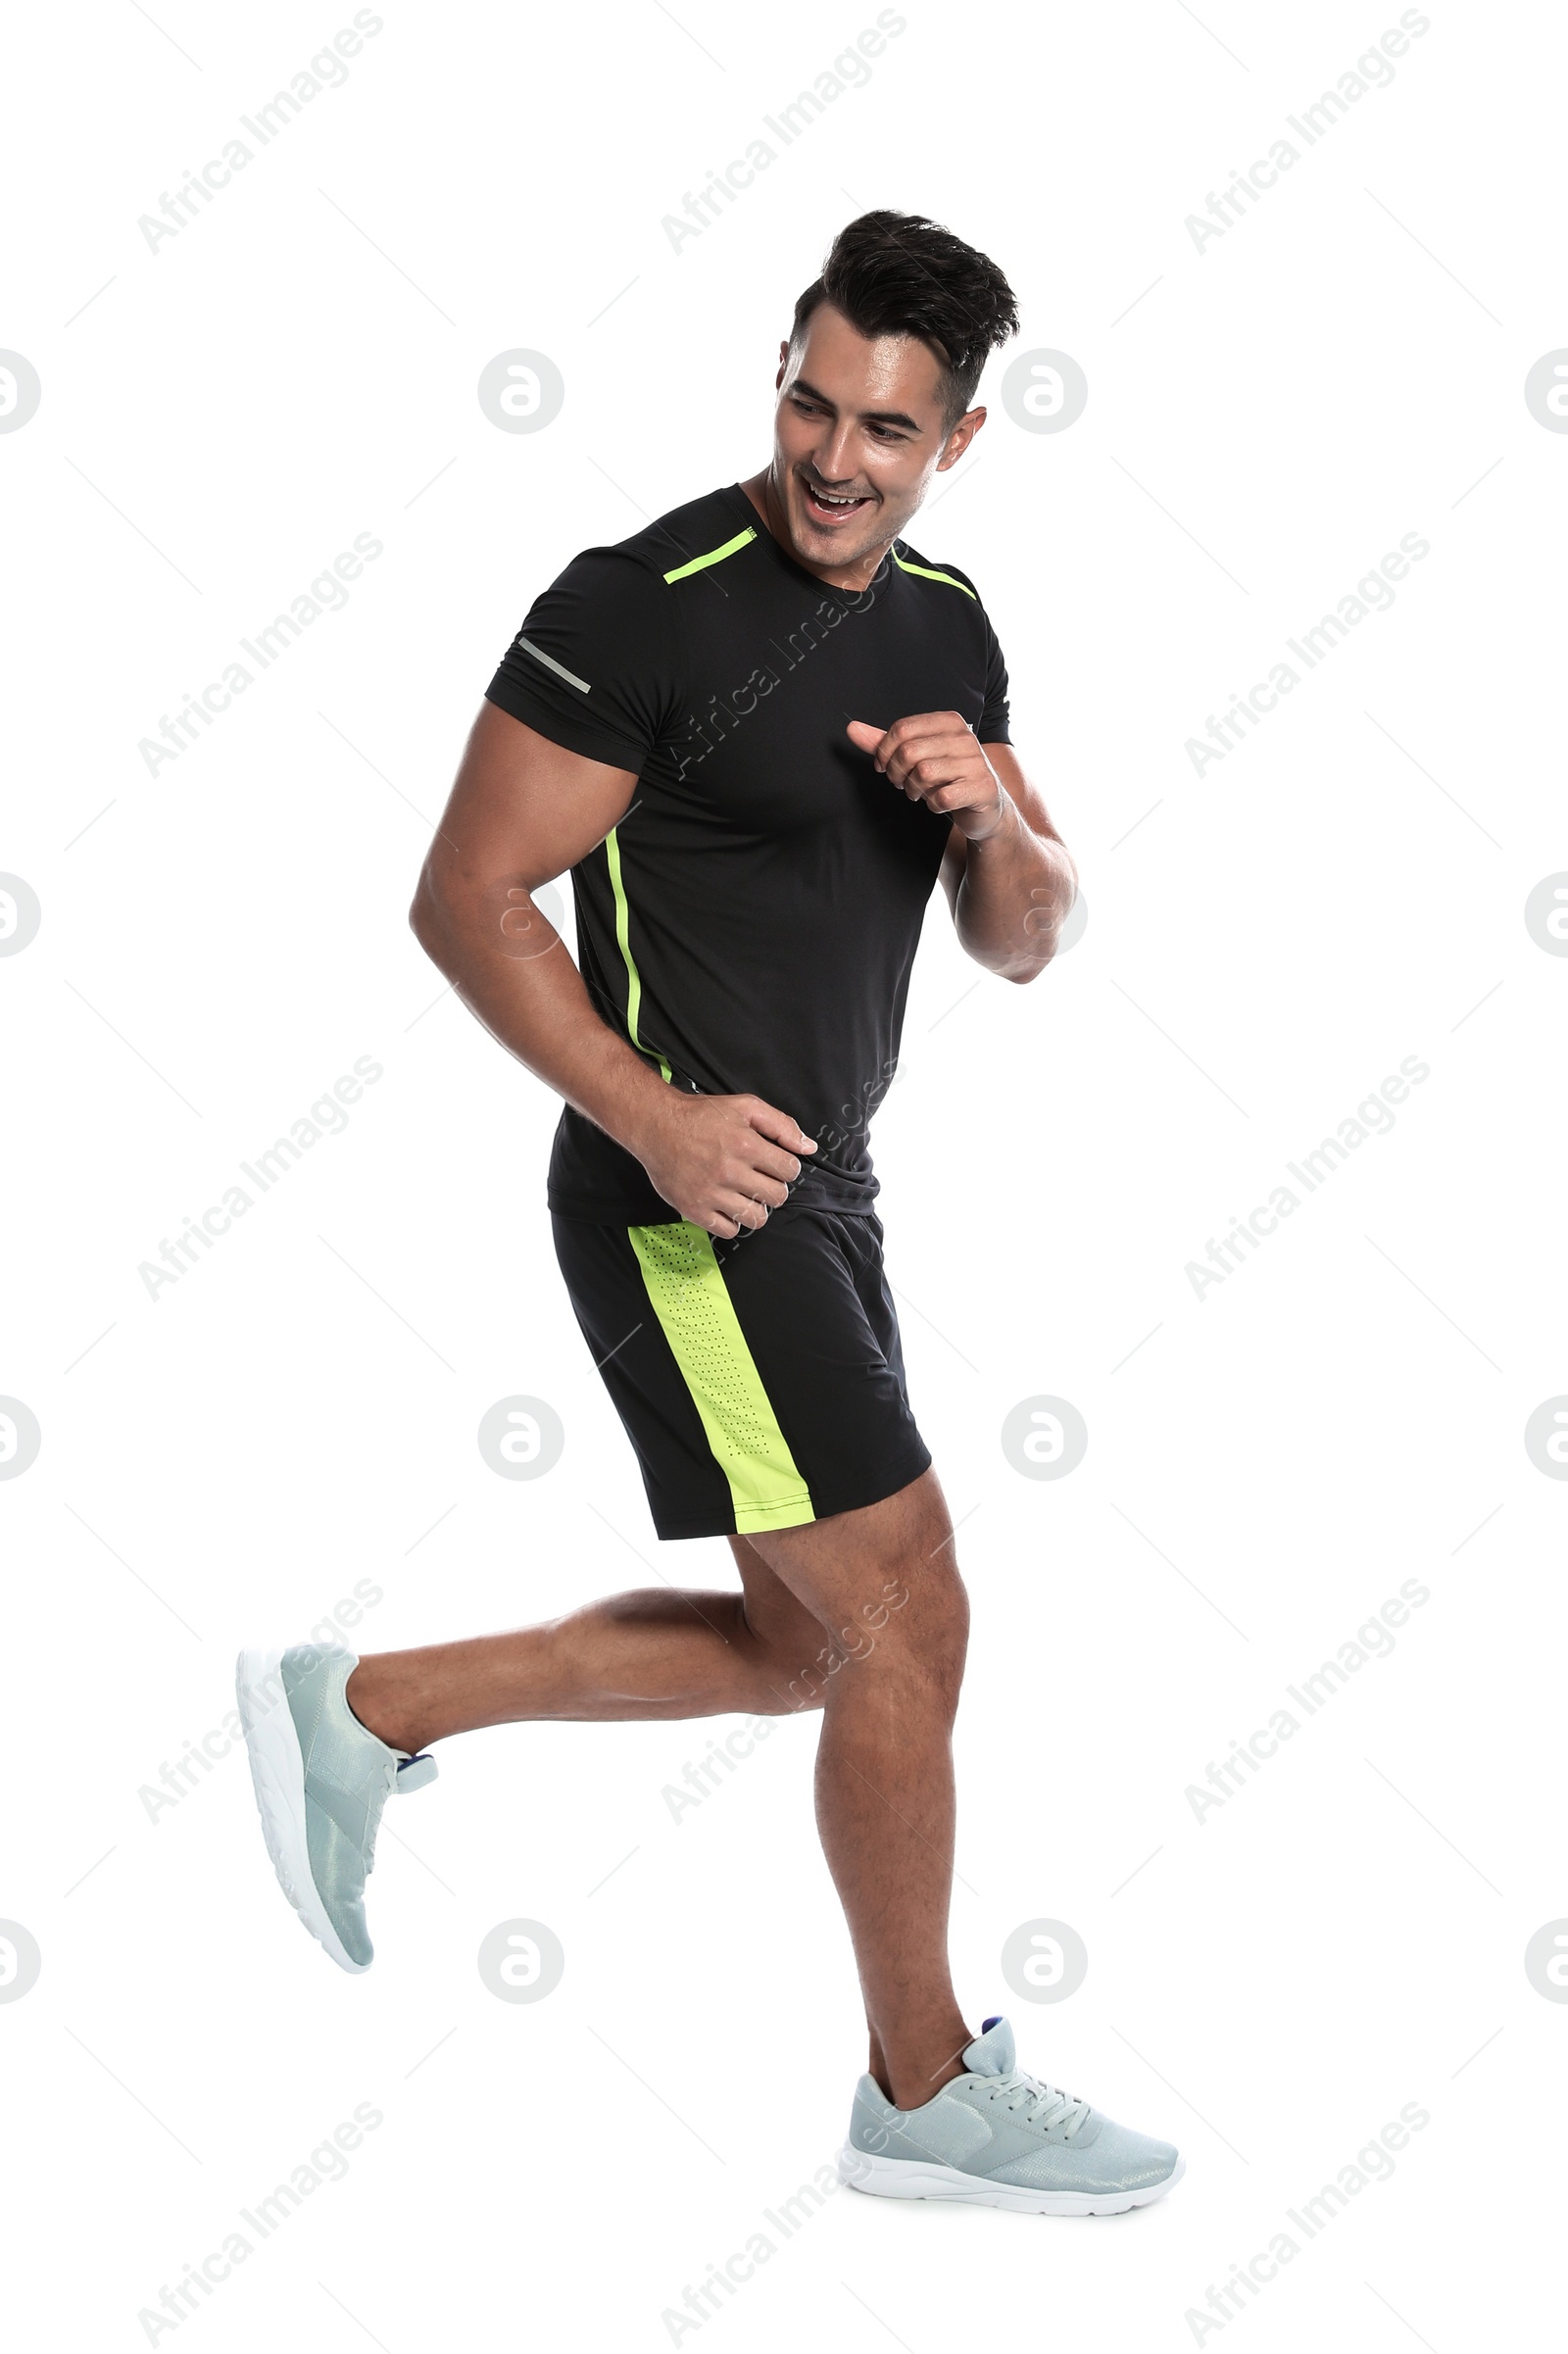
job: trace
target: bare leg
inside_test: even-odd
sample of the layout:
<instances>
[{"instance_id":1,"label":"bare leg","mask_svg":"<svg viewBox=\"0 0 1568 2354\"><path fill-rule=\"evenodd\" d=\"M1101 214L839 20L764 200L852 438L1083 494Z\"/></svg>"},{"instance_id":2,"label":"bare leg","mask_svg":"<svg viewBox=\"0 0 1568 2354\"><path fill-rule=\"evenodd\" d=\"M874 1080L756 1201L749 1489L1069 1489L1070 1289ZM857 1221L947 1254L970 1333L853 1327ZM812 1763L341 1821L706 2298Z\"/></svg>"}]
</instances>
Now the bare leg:
<instances>
[{"instance_id":1,"label":"bare leg","mask_svg":"<svg viewBox=\"0 0 1568 2354\"><path fill-rule=\"evenodd\" d=\"M967 1638L967 1601L955 1564L951 1523L932 1472L882 1503L795 1529L732 1540L744 1593L639 1591L599 1602L534 1629L362 1659L346 1689L356 1715L389 1744L410 1751L461 1731L520 1719L610 1720L824 1709L815 1779L818 1829L855 1943L870 2035L870 2072L899 2106L918 2107L962 2067L958 2055L971 2036L955 1997L946 1954L955 1821L951 1736Z\"/></svg>"},{"instance_id":2,"label":"bare leg","mask_svg":"<svg viewBox=\"0 0 1568 2354\"><path fill-rule=\"evenodd\" d=\"M821 1686L809 1676L826 1641L817 1620L742 1539L734 1541L743 1593L651 1589L609 1597L533 1628L421 1648L364 1656L348 1681L347 1697L359 1720L394 1747L414 1751L462 1731L530 1718L589 1721L684 1718L730 1712L776 1714L821 1705Z\"/></svg>"},{"instance_id":3,"label":"bare leg","mask_svg":"<svg viewBox=\"0 0 1568 2354\"><path fill-rule=\"evenodd\" d=\"M961 2051L972 2036L954 1994L946 1950L956 1820L951 1736L966 1647L967 1602L955 1563L951 1524L935 1474L929 1473L885 1502L805 1527L754 1537L750 1543L819 1619L844 1660L827 1673L816 1773L817 1826L854 1940L870 2033L870 2072L900 2107L918 2107L961 2070Z\"/></svg>"}]
</instances>

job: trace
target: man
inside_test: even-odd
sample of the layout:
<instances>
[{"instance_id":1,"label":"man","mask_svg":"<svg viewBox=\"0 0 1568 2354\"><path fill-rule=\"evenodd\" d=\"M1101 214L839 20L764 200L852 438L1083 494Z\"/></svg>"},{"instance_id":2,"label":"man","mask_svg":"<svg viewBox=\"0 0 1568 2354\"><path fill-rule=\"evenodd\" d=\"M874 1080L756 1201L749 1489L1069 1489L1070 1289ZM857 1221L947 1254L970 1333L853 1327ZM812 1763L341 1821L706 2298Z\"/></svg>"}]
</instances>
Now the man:
<instances>
[{"instance_id":1,"label":"man","mask_svg":"<svg viewBox=\"0 0 1568 2354\"><path fill-rule=\"evenodd\" d=\"M870 2037L842 2167L860 2189L1056 2212L1114 2211L1161 2196L1182 2170L1175 2148L1132 2133L1018 2069L1006 2020L970 2032L953 1990L946 1952L955 1819L951 1741L968 1617L944 1498L909 1407L865 1132L894 1072L906 987L926 903L940 875L963 948L987 972L1028 982L1048 963L1076 889L1073 865L1009 743L1004 659L972 582L912 549L904 526L986 421L972 399L987 353L1017 330L1014 297L995 264L925 219L878 211L843 230L781 346L773 460L751 480L708 493L617 545L582 554L537 601L491 685L419 883L411 917L420 942L498 1041L565 1099L548 1182L558 1255L580 1326L633 1443L661 1538L729 1537L741 1592L632 1592L522 1632L362 1659L335 1645L243 1654L239 1688L270 1848L291 1901L342 1967L368 1966L362 1890L385 1795L433 1775L425 1744L463 1730L521 1719L641 1719L818 1708L817 1823L854 1940ZM576 901L580 971L531 896L569 867Z\"/></svg>"}]
</instances>

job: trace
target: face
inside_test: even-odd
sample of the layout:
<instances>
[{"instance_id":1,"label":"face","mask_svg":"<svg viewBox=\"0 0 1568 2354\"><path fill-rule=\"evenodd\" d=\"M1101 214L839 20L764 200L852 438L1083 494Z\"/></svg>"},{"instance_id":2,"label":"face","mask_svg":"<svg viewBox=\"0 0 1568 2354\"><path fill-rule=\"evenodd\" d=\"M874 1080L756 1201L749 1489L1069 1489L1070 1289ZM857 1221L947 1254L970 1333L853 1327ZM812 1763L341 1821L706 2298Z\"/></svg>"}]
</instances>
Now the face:
<instances>
[{"instance_id":1,"label":"face","mask_svg":"<svg viewBox=\"0 0 1568 2354\"><path fill-rule=\"evenodd\" d=\"M919 507L934 473L952 467L985 420L985 409L972 410L948 429L941 397L941 365L930 345L910 334L864 337L831 304L821 303L811 315L800 347L781 347L771 486L799 562L818 571L843 570L879 557Z\"/></svg>"}]
</instances>

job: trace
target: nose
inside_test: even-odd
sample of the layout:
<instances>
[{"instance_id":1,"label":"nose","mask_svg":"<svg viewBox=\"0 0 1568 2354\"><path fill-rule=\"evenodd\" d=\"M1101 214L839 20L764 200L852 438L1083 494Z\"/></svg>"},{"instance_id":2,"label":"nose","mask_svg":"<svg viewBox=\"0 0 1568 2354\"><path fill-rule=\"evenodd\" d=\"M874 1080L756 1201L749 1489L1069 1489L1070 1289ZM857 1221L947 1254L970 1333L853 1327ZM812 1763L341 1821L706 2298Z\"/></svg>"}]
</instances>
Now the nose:
<instances>
[{"instance_id":1,"label":"nose","mask_svg":"<svg viewBox=\"0 0 1568 2354\"><path fill-rule=\"evenodd\" d=\"M845 490L851 483L857 470L853 446L854 428L850 420L841 418L831 425L813 457L815 470L823 486L835 490Z\"/></svg>"}]
</instances>

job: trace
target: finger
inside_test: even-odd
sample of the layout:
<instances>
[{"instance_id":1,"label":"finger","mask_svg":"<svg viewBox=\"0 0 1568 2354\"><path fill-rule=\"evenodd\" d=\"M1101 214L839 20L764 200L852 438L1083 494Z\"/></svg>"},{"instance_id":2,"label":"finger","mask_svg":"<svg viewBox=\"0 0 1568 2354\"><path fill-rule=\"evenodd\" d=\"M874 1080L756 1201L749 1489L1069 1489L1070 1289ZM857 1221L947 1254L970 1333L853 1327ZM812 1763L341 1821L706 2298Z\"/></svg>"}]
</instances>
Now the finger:
<instances>
[{"instance_id":1,"label":"finger","mask_svg":"<svg viewBox=\"0 0 1568 2354\"><path fill-rule=\"evenodd\" d=\"M910 735L892 747L877 765L897 783L903 783L912 768L922 760L939 759L958 765L973 760L976 749L975 740L966 730L940 731L933 728L916 735Z\"/></svg>"},{"instance_id":2,"label":"finger","mask_svg":"<svg viewBox=\"0 0 1568 2354\"><path fill-rule=\"evenodd\" d=\"M988 782L973 784L965 780L930 790L922 796L929 810L938 815L951 815L966 809L991 810L1004 816L1004 796L1000 787L992 788Z\"/></svg>"},{"instance_id":3,"label":"finger","mask_svg":"<svg viewBox=\"0 0 1568 2354\"><path fill-rule=\"evenodd\" d=\"M883 758L888 757L892 751L918 738L934 738L945 741L968 736L971 732L961 713L950 711L906 715L895 721L886 732Z\"/></svg>"},{"instance_id":4,"label":"finger","mask_svg":"<svg viewBox=\"0 0 1568 2354\"><path fill-rule=\"evenodd\" d=\"M748 1145L745 1155L754 1170L760 1175L789 1184L799 1178L802 1168L801 1160L795 1155L773 1146L758 1137Z\"/></svg>"},{"instance_id":5,"label":"finger","mask_svg":"<svg viewBox=\"0 0 1568 2354\"><path fill-rule=\"evenodd\" d=\"M884 730L870 723L855 720L847 722L846 732L859 750L874 753L883 740Z\"/></svg>"},{"instance_id":6,"label":"finger","mask_svg":"<svg viewBox=\"0 0 1568 2354\"><path fill-rule=\"evenodd\" d=\"M718 1185L745 1200L756 1200L769 1207L781 1206L789 1198L788 1187L774 1178L761 1172L732 1163L718 1174Z\"/></svg>"},{"instance_id":7,"label":"finger","mask_svg":"<svg viewBox=\"0 0 1568 2354\"><path fill-rule=\"evenodd\" d=\"M906 786L911 783L924 786L956 781L972 763L972 744L924 738L899 749L883 766L883 772L895 785Z\"/></svg>"},{"instance_id":8,"label":"finger","mask_svg":"<svg viewBox=\"0 0 1568 2354\"><path fill-rule=\"evenodd\" d=\"M793 1152L816 1152L816 1141L808 1136L792 1116L782 1112L758 1098L741 1099L750 1124L762 1135Z\"/></svg>"},{"instance_id":9,"label":"finger","mask_svg":"<svg viewBox=\"0 0 1568 2354\"><path fill-rule=\"evenodd\" d=\"M902 732L946 732L955 725L961 728L968 725L961 714L951 709L906 714L891 724L888 732L893 735Z\"/></svg>"},{"instance_id":10,"label":"finger","mask_svg":"<svg viewBox=\"0 0 1568 2354\"><path fill-rule=\"evenodd\" d=\"M766 1205L744 1195L727 1190L714 1203L714 1215L728 1221L732 1231L746 1230L756 1231L765 1224L769 1213Z\"/></svg>"}]
</instances>

